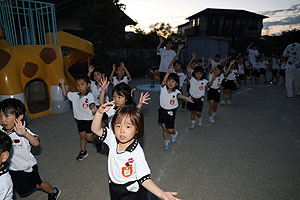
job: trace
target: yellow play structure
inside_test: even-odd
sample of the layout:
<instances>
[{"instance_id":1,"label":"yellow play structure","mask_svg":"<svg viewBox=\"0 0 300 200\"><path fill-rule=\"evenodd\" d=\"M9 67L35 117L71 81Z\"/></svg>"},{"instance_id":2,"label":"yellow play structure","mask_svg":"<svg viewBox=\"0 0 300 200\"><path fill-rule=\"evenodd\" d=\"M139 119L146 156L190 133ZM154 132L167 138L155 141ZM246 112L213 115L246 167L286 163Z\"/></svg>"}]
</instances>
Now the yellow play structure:
<instances>
[{"instance_id":1,"label":"yellow play structure","mask_svg":"<svg viewBox=\"0 0 300 200\"><path fill-rule=\"evenodd\" d=\"M59 32L55 33L51 32L46 33L44 44L35 45L31 42L26 35L28 32L23 33L23 45L18 44L16 45L9 44L7 37L9 33L8 29L2 29L4 22L1 20L0 33L0 101L7 98L16 98L22 100L26 107L30 119L32 119L46 115L52 112L57 113L68 111L70 107L68 103L64 98L58 82L58 77L64 77L69 87L69 91L76 91L75 80L69 72L69 69L72 65L88 61L89 64L90 59L94 54L93 46L90 42L65 32ZM56 40L56 45L52 42ZM25 35L27 38L27 44L26 41ZM15 41L21 41L19 39Z\"/></svg>"}]
</instances>

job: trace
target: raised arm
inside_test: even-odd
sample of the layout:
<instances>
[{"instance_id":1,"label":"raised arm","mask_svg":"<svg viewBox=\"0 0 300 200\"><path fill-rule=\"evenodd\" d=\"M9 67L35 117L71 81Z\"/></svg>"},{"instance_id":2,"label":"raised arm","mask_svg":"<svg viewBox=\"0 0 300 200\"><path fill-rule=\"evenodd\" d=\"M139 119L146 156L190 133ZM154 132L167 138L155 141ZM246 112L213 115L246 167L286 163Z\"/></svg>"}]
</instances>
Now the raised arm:
<instances>
[{"instance_id":1,"label":"raised arm","mask_svg":"<svg viewBox=\"0 0 300 200\"><path fill-rule=\"evenodd\" d=\"M148 104L148 102L146 101L150 100L149 96L151 95L147 92L144 94L143 95L143 91L140 96L139 103L136 107L136 108L141 109L143 105L144 104Z\"/></svg>"},{"instance_id":2,"label":"raised arm","mask_svg":"<svg viewBox=\"0 0 300 200\"><path fill-rule=\"evenodd\" d=\"M247 51L250 49L253 44L253 42L251 42L247 48Z\"/></svg>"},{"instance_id":3,"label":"raised arm","mask_svg":"<svg viewBox=\"0 0 300 200\"><path fill-rule=\"evenodd\" d=\"M173 196L177 195L177 192L165 192L158 187L151 179L149 179L145 181L142 184L142 186L146 188L149 191L161 199L166 200L181 200Z\"/></svg>"},{"instance_id":4,"label":"raised arm","mask_svg":"<svg viewBox=\"0 0 300 200\"><path fill-rule=\"evenodd\" d=\"M117 65L113 64L112 69L112 71L109 77L109 81L111 82L113 78L114 74L116 70L116 66Z\"/></svg>"},{"instance_id":5,"label":"raised arm","mask_svg":"<svg viewBox=\"0 0 300 200\"><path fill-rule=\"evenodd\" d=\"M113 100L112 102L109 102L101 105L97 111L94 117L91 127L91 129L96 135L101 136L102 136L103 132L103 130L101 126L101 123L104 112L107 112L114 104Z\"/></svg>"},{"instance_id":6,"label":"raised arm","mask_svg":"<svg viewBox=\"0 0 300 200\"><path fill-rule=\"evenodd\" d=\"M67 96L67 93L64 82L64 78L59 78L58 81L61 85L62 91L64 96Z\"/></svg>"},{"instance_id":7,"label":"raised arm","mask_svg":"<svg viewBox=\"0 0 300 200\"><path fill-rule=\"evenodd\" d=\"M176 54L175 59L179 58L181 50L184 46L185 45L181 44L178 46L178 49Z\"/></svg>"},{"instance_id":8,"label":"raised arm","mask_svg":"<svg viewBox=\"0 0 300 200\"><path fill-rule=\"evenodd\" d=\"M192 66L191 65L194 59L195 61L196 57L196 53L194 51L192 54L192 57L189 63L188 62L188 66Z\"/></svg>"},{"instance_id":9,"label":"raised arm","mask_svg":"<svg viewBox=\"0 0 300 200\"><path fill-rule=\"evenodd\" d=\"M190 80L191 78L191 69L192 71L191 66L187 66L187 79Z\"/></svg>"},{"instance_id":10,"label":"raised arm","mask_svg":"<svg viewBox=\"0 0 300 200\"><path fill-rule=\"evenodd\" d=\"M125 66L125 65L122 61L120 64L121 66L124 70L129 80L130 78L131 80L131 75Z\"/></svg>"},{"instance_id":11,"label":"raised arm","mask_svg":"<svg viewBox=\"0 0 300 200\"><path fill-rule=\"evenodd\" d=\"M91 73L93 72L94 68L94 66L93 65L89 65L88 68L88 74L87 74L90 79L91 77Z\"/></svg>"},{"instance_id":12,"label":"raised arm","mask_svg":"<svg viewBox=\"0 0 300 200\"><path fill-rule=\"evenodd\" d=\"M111 82L107 81L107 77L103 77L100 81L100 85L102 88L102 90L99 97L99 103L100 105L104 104L105 97L106 93L106 89L107 89L110 83Z\"/></svg>"},{"instance_id":13,"label":"raised arm","mask_svg":"<svg viewBox=\"0 0 300 200\"><path fill-rule=\"evenodd\" d=\"M174 67L172 66L168 68L168 71L164 77L164 78L161 84L162 87L166 85L166 82L170 73L174 71Z\"/></svg>"},{"instance_id":14,"label":"raised arm","mask_svg":"<svg viewBox=\"0 0 300 200\"><path fill-rule=\"evenodd\" d=\"M38 138L34 136L27 132L25 126L26 126L26 122L24 120L23 124L22 121L18 119L16 119L14 129L17 134L20 135L24 136L29 142L32 146L38 146L40 142Z\"/></svg>"},{"instance_id":15,"label":"raised arm","mask_svg":"<svg viewBox=\"0 0 300 200\"><path fill-rule=\"evenodd\" d=\"M229 66L226 70L225 75L226 77L230 72L230 71L233 66L235 62L235 60L232 60Z\"/></svg>"},{"instance_id":16,"label":"raised arm","mask_svg":"<svg viewBox=\"0 0 300 200\"><path fill-rule=\"evenodd\" d=\"M159 54L160 52L161 45L163 44L164 40L164 38L163 37L159 37L160 42L156 49L156 53Z\"/></svg>"}]
</instances>

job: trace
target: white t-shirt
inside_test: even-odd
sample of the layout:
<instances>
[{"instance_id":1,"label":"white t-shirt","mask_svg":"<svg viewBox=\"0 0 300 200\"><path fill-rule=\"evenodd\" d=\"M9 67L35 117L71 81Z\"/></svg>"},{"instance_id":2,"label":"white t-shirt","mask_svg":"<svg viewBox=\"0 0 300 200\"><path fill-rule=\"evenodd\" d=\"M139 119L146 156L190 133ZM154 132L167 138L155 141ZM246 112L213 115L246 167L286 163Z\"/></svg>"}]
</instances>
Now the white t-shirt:
<instances>
[{"instance_id":1,"label":"white t-shirt","mask_svg":"<svg viewBox=\"0 0 300 200\"><path fill-rule=\"evenodd\" d=\"M280 60L275 58L272 58L272 69L274 70L278 70L279 68L279 66Z\"/></svg>"},{"instance_id":2,"label":"white t-shirt","mask_svg":"<svg viewBox=\"0 0 300 200\"><path fill-rule=\"evenodd\" d=\"M108 120L109 128L111 128L112 130L111 123L112 119L116 111L116 107L114 106L112 106L106 113L108 116Z\"/></svg>"},{"instance_id":3,"label":"white t-shirt","mask_svg":"<svg viewBox=\"0 0 300 200\"><path fill-rule=\"evenodd\" d=\"M266 60L264 60L260 62L259 67L260 68L267 69L268 63L268 61Z\"/></svg>"},{"instance_id":4,"label":"white t-shirt","mask_svg":"<svg viewBox=\"0 0 300 200\"><path fill-rule=\"evenodd\" d=\"M32 167L37 164L37 161L31 152L31 145L27 139L27 138L21 135L19 135L15 132L12 132L7 135L11 138L12 142L12 147L8 161L9 165L8 168L9 170L18 171L32 172ZM38 135L37 135L33 133L27 128L26 127L26 132L27 132L33 136L38 138ZM4 132L7 133L4 128L0 125L0 129Z\"/></svg>"},{"instance_id":5,"label":"white t-shirt","mask_svg":"<svg viewBox=\"0 0 300 200\"><path fill-rule=\"evenodd\" d=\"M161 56L161 57L159 69L160 72L167 72L168 70L168 68L171 62L176 55L176 52L175 51L171 49L169 50L162 48L160 48L159 51L160 52L156 54Z\"/></svg>"},{"instance_id":6,"label":"white t-shirt","mask_svg":"<svg viewBox=\"0 0 300 200\"><path fill-rule=\"evenodd\" d=\"M285 63L281 64L280 69L282 70L286 70L287 69L287 65L288 64Z\"/></svg>"},{"instance_id":7,"label":"white t-shirt","mask_svg":"<svg viewBox=\"0 0 300 200\"><path fill-rule=\"evenodd\" d=\"M300 66L300 43L294 43L289 45L288 45L284 51L283 55L284 57L288 57L287 65L287 69L299 68Z\"/></svg>"},{"instance_id":8,"label":"white t-shirt","mask_svg":"<svg viewBox=\"0 0 300 200\"><path fill-rule=\"evenodd\" d=\"M238 64L238 73L240 74L244 74L244 68L245 70L244 65L245 64Z\"/></svg>"},{"instance_id":9,"label":"white t-shirt","mask_svg":"<svg viewBox=\"0 0 300 200\"><path fill-rule=\"evenodd\" d=\"M178 107L178 100L177 98L178 94L182 94L181 93L180 91L176 89L176 90L169 93L167 89L167 88L166 84L165 86L161 87L160 96L160 106L165 109L168 110L174 109Z\"/></svg>"},{"instance_id":10,"label":"white t-shirt","mask_svg":"<svg viewBox=\"0 0 300 200\"><path fill-rule=\"evenodd\" d=\"M182 89L185 79L188 77L182 72L177 72L179 73L175 72L173 73L176 73L179 77L179 85Z\"/></svg>"},{"instance_id":11,"label":"white t-shirt","mask_svg":"<svg viewBox=\"0 0 300 200\"><path fill-rule=\"evenodd\" d=\"M95 81L91 81L91 85L90 87L92 94L93 94L96 106L99 106L100 105L99 100L100 93L102 92L102 88L101 86L97 86L97 83ZM106 92L104 100L105 102L109 102L109 98L107 94L108 89L106 89L105 94Z\"/></svg>"},{"instance_id":12,"label":"white t-shirt","mask_svg":"<svg viewBox=\"0 0 300 200\"><path fill-rule=\"evenodd\" d=\"M259 54L258 50L250 49L248 49L249 55L249 60L252 65L254 65L255 61L256 63L256 58Z\"/></svg>"},{"instance_id":13,"label":"white t-shirt","mask_svg":"<svg viewBox=\"0 0 300 200\"><path fill-rule=\"evenodd\" d=\"M81 97L80 96L78 92L68 92L67 94L67 98L72 102L74 118L78 120L92 120L94 117L90 108L90 105L95 103L93 94L89 92L85 95Z\"/></svg>"},{"instance_id":14,"label":"white t-shirt","mask_svg":"<svg viewBox=\"0 0 300 200\"><path fill-rule=\"evenodd\" d=\"M151 179L149 166L148 165L142 148L137 140L134 140L133 143L128 146L124 152L118 152L118 143L116 138L112 130L108 128L103 129L103 134L100 138L103 142L107 144L109 148L108 161L108 171L109 177L112 182L116 184L124 184L132 181L138 181L141 185L146 179ZM137 182L127 187L128 191L136 192L139 188L139 184Z\"/></svg>"},{"instance_id":15,"label":"white t-shirt","mask_svg":"<svg viewBox=\"0 0 300 200\"><path fill-rule=\"evenodd\" d=\"M237 70L236 69L232 69L230 73L229 71L229 75L228 73L227 77L224 78L227 80L236 80L236 76Z\"/></svg>"},{"instance_id":16,"label":"white t-shirt","mask_svg":"<svg viewBox=\"0 0 300 200\"><path fill-rule=\"evenodd\" d=\"M199 80L199 81L193 77L191 77L190 81L189 79L190 84L190 88L189 91L190 95L194 98L199 98L205 96L205 88L207 85L208 81L205 79Z\"/></svg>"},{"instance_id":17,"label":"white t-shirt","mask_svg":"<svg viewBox=\"0 0 300 200\"><path fill-rule=\"evenodd\" d=\"M217 64L220 64L220 60L219 62L214 61L216 60L211 60L211 67L213 67Z\"/></svg>"},{"instance_id":18,"label":"white t-shirt","mask_svg":"<svg viewBox=\"0 0 300 200\"><path fill-rule=\"evenodd\" d=\"M252 69L254 70L258 70L260 68L259 63L260 62L256 62L252 63Z\"/></svg>"},{"instance_id":19,"label":"white t-shirt","mask_svg":"<svg viewBox=\"0 0 300 200\"><path fill-rule=\"evenodd\" d=\"M3 200L12 200L13 198L13 185L10 174L9 174L8 170L3 167L0 171L0 199Z\"/></svg>"},{"instance_id":20,"label":"white t-shirt","mask_svg":"<svg viewBox=\"0 0 300 200\"><path fill-rule=\"evenodd\" d=\"M221 74L217 77L215 79L210 87L210 88L215 89L219 89L221 86L222 80L224 79L224 75L223 73ZM209 73L209 83L212 79L212 77L213 73Z\"/></svg>"},{"instance_id":21,"label":"white t-shirt","mask_svg":"<svg viewBox=\"0 0 300 200\"><path fill-rule=\"evenodd\" d=\"M129 77L125 76L119 81L117 77L118 76L114 76L112 79L112 84L115 86L118 84L123 82L127 84L132 80L127 78Z\"/></svg>"}]
</instances>

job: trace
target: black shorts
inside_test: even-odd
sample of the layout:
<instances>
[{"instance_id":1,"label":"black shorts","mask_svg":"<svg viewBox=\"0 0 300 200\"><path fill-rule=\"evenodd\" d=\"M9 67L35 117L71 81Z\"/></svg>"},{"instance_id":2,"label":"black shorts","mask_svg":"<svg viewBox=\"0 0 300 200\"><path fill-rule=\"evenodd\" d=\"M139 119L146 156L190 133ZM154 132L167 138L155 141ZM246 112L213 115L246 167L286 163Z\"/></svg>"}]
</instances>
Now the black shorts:
<instances>
[{"instance_id":1,"label":"black shorts","mask_svg":"<svg viewBox=\"0 0 300 200\"><path fill-rule=\"evenodd\" d=\"M272 75L277 75L278 74L278 70L277 69L273 69L272 71Z\"/></svg>"},{"instance_id":2,"label":"black shorts","mask_svg":"<svg viewBox=\"0 0 300 200\"><path fill-rule=\"evenodd\" d=\"M279 75L285 77L285 70L284 69L280 69L279 71Z\"/></svg>"},{"instance_id":3,"label":"black shorts","mask_svg":"<svg viewBox=\"0 0 300 200\"><path fill-rule=\"evenodd\" d=\"M203 104L203 98L205 97L195 98L192 97L194 103L192 103L188 102L187 105L187 109L191 110L192 111L202 112Z\"/></svg>"},{"instance_id":4,"label":"black shorts","mask_svg":"<svg viewBox=\"0 0 300 200\"><path fill-rule=\"evenodd\" d=\"M244 70L245 75L250 76L250 69L246 68Z\"/></svg>"},{"instance_id":5,"label":"black shorts","mask_svg":"<svg viewBox=\"0 0 300 200\"><path fill-rule=\"evenodd\" d=\"M236 84L234 80L228 80L224 79L224 90L231 90L232 91L236 90Z\"/></svg>"},{"instance_id":6,"label":"black shorts","mask_svg":"<svg viewBox=\"0 0 300 200\"><path fill-rule=\"evenodd\" d=\"M126 184L116 184L112 182L109 183L109 188L110 192L111 200L144 200L148 199L146 190L143 186L139 184L139 190L136 192L132 192L127 190L126 187L127 187L134 183L135 182L130 182Z\"/></svg>"},{"instance_id":7,"label":"black shorts","mask_svg":"<svg viewBox=\"0 0 300 200\"><path fill-rule=\"evenodd\" d=\"M176 112L176 109L168 110L161 108L159 108L158 111L159 115L158 118L158 122L161 124L165 124L165 125L167 129L172 129L174 128Z\"/></svg>"},{"instance_id":8,"label":"black shorts","mask_svg":"<svg viewBox=\"0 0 300 200\"><path fill-rule=\"evenodd\" d=\"M251 75L255 77L259 77L260 73L259 75L259 70L257 69L253 69Z\"/></svg>"},{"instance_id":9,"label":"black shorts","mask_svg":"<svg viewBox=\"0 0 300 200\"><path fill-rule=\"evenodd\" d=\"M237 76L237 80L244 80L245 78L244 74L240 74Z\"/></svg>"},{"instance_id":10,"label":"black shorts","mask_svg":"<svg viewBox=\"0 0 300 200\"><path fill-rule=\"evenodd\" d=\"M39 175L37 165L34 165L33 167L33 171L31 172L18 171L14 171L10 170L9 172L11 176L14 188L20 196L23 196L28 194L32 192L36 187L38 185L40 186L42 183L42 181Z\"/></svg>"},{"instance_id":11,"label":"black shorts","mask_svg":"<svg viewBox=\"0 0 300 200\"><path fill-rule=\"evenodd\" d=\"M220 89L215 89L209 88L208 92L207 93L207 99L208 101L213 100L216 102L220 102Z\"/></svg>"},{"instance_id":12,"label":"black shorts","mask_svg":"<svg viewBox=\"0 0 300 200\"><path fill-rule=\"evenodd\" d=\"M85 131L87 133L92 133L91 127L92 123L93 120L76 120L77 124L77 127L79 132L83 132Z\"/></svg>"},{"instance_id":13,"label":"black shorts","mask_svg":"<svg viewBox=\"0 0 300 200\"><path fill-rule=\"evenodd\" d=\"M265 75L266 75L266 69L262 68L260 68L259 73Z\"/></svg>"}]
</instances>

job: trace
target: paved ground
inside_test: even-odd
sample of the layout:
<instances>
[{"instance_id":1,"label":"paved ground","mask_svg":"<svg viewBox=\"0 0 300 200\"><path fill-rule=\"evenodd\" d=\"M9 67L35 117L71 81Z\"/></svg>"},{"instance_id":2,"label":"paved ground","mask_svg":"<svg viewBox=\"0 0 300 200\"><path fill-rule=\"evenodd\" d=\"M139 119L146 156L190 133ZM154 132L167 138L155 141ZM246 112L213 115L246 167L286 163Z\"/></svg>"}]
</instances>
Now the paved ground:
<instances>
[{"instance_id":1,"label":"paved ground","mask_svg":"<svg viewBox=\"0 0 300 200\"><path fill-rule=\"evenodd\" d=\"M255 86L247 86L237 91L234 95L232 105L220 106L217 113L216 124L207 123L208 113L208 102L204 103L203 114L204 122L203 126L190 131L190 111L179 109L177 114L176 127L180 134L177 142L171 146L168 151L162 150L162 131L157 122L157 115L159 92L151 92L151 103L143 108L145 115L145 135L142 141L147 160L152 171L153 180L164 190L178 191L180 198L188 200L250 200L254 199L271 200L283 199L290 200L300 200L300 97L290 100L285 99L285 90L283 86L267 85L259 85ZM71 111L63 114L52 114L32 121L29 128L40 135L41 139L40 147L33 150L38 160L41 178L62 189L61 200L72 200L95 199L104 200L109 199L106 150L101 154L96 153L95 147L91 144L87 145L89 156L81 162L74 160L79 150L79 138L74 120ZM47 194L39 191L24 199L37 200L47 199ZM150 82L145 79L137 79L131 83L133 85ZM140 92L138 89L135 93L138 97Z\"/></svg>"}]
</instances>

